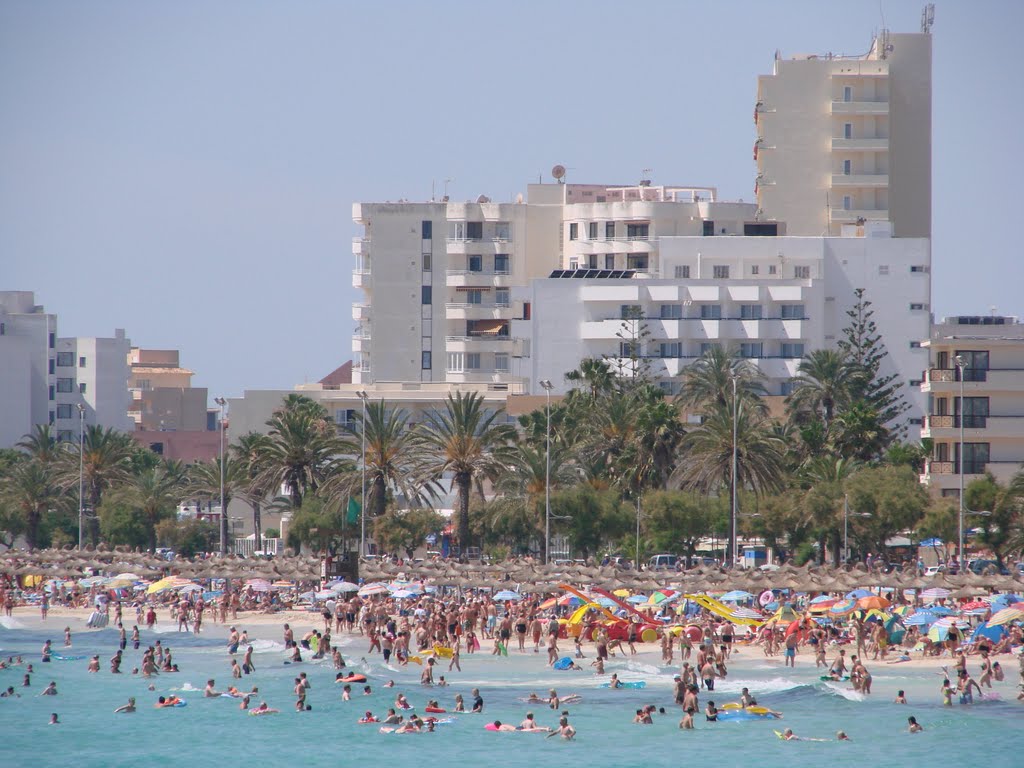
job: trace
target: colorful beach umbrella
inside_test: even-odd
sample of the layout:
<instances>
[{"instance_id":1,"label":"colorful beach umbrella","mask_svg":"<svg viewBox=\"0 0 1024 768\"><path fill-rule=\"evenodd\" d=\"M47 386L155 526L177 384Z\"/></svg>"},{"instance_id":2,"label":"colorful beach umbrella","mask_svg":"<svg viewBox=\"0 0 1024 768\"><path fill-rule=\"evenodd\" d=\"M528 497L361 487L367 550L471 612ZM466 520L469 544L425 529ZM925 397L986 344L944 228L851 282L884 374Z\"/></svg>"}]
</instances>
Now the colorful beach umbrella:
<instances>
[{"instance_id":1,"label":"colorful beach umbrella","mask_svg":"<svg viewBox=\"0 0 1024 768\"><path fill-rule=\"evenodd\" d=\"M827 594L823 594L813 598L810 602L810 604L815 605L823 603L829 603L833 604L839 600Z\"/></svg>"},{"instance_id":2,"label":"colorful beach umbrella","mask_svg":"<svg viewBox=\"0 0 1024 768\"><path fill-rule=\"evenodd\" d=\"M920 595L922 599L929 600L943 599L948 598L951 593L951 591L947 589L939 587L935 587L924 590Z\"/></svg>"},{"instance_id":3,"label":"colorful beach umbrella","mask_svg":"<svg viewBox=\"0 0 1024 768\"><path fill-rule=\"evenodd\" d=\"M742 607L734 610L731 614L733 618L740 619L753 619L758 620L763 618L762 614L755 610L748 608Z\"/></svg>"},{"instance_id":4,"label":"colorful beach umbrella","mask_svg":"<svg viewBox=\"0 0 1024 768\"><path fill-rule=\"evenodd\" d=\"M846 594L846 599L858 599L872 595L872 591L871 593L868 589L858 588Z\"/></svg>"},{"instance_id":5,"label":"colorful beach umbrella","mask_svg":"<svg viewBox=\"0 0 1024 768\"><path fill-rule=\"evenodd\" d=\"M1011 622L1024 620L1024 610L1014 607L1007 607L996 612L987 622L988 626L1000 626Z\"/></svg>"},{"instance_id":6,"label":"colorful beach umbrella","mask_svg":"<svg viewBox=\"0 0 1024 768\"><path fill-rule=\"evenodd\" d=\"M327 585L327 588L339 593L344 593L357 592L359 589L359 585L348 581L339 581Z\"/></svg>"},{"instance_id":7,"label":"colorful beach umbrella","mask_svg":"<svg viewBox=\"0 0 1024 768\"><path fill-rule=\"evenodd\" d=\"M869 610L873 609L882 610L886 610L891 604L889 600L883 597L875 595L871 595L858 599L857 603L857 607L862 610Z\"/></svg>"},{"instance_id":8,"label":"colorful beach umbrella","mask_svg":"<svg viewBox=\"0 0 1024 768\"><path fill-rule=\"evenodd\" d=\"M967 603L963 603L958 606L962 612L974 611L979 609L986 610L990 608L990 604L983 600L975 600Z\"/></svg>"},{"instance_id":9,"label":"colorful beach umbrella","mask_svg":"<svg viewBox=\"0 0 1024 768\"><path fill-rule=\"evenodd\" d=\"M857 598L848 598L830 607L828 611L829 615L836 616L842 616L851 614L857 607Z\"/></svg>"},{"instance_id":10,"label":"colorful beach umbrella","mask_svg":"<svg viewBox=\"0 0 1024 768\"><path fill-rule=\"evenodd\" d=\"M637 604L644 603L648 602L648 598L641 594L633 595L627 598L626 597L626 602L632 604Z\"/></svg>"},{"instance_id":11,"label":"colorful beach umbrella","mask_svg":"<svg viewBox=\"0 0 1024 768\"><path fill-rule=\"evenodd\" d=\"M630 590L622 588L615 590L612 594L617 597L622 598L627 598L631 596Z\"/></svg>"},{"instance_id":12,"label":"colorful beach umbrella","mask_svg":"<svg viewBox=\"0 0 1024 768\"><path fill-rule=\"evenodd\" d=\"M180 577L170 576L155 582L147 587L146 594L153 594L189 584L189 581Z\"/></svg>"},{"instance_id":13,"label":"colorful beach umbrella","mask_svg":"<svg viewBox=\"0 0 1024 768\"><path fill-rule=\"evenodd\" d=\"M904 618L903 622L905 626L930 626L937 621L939 617L932 613L927 611L918 611L911 615Z\"/></svg>"},{"instance_id":14,"label":"colorful beach umbrella","mask_svg":"<svg viewBox=\"0 0 1024 768\"><path fill-rule=\"evenodd\" d=\"M742 590L734 590L727 593L720 598L720 602L741 602L749 599L754 596L750 593Z\"/></svg>"},{"instance_id":15,"label":"colorful beach umbrella","mask_svg":"<svg viewBox=\"0 0 1024 768\"><path fill-rule=\"evenodd\" d=\"M831 597L830 599L816 603L812 601L812 605L809 608L809 612L813 614L823 614L828 612L830 608L840 603L840 600Z\"/></svg>"},{"instance_id":16,"label":"colorful beach umbrella","mask_svg":"<svg viewBox=\"0 0 1024 768\"><path fill-rule=\"evenodd\" d=\"M386 594L389 592L387 585L379 582L373 582L360 587L357 593L359 597L368 597L377 595Z\"/></svg>"},{"instance_id":17,"label":"colorful beach umbrella","mask_svg":"<svg viewBox=\"0 0 1024 768\"><path fill-rule=\"evenodd\" d=\"M519 593L509 590L503 590L496 593L492 598L497 601L517 601L523 598Z\"/></svg>"},{"instance_id":18,"label":"colorful beach umbrella","mask_svg":"<svg viewBox=\"0 0 1024 768\"><path fill-rule=\"evenodd\" d=\"M955 615L956 611L949 607L944 605L934 605L926 606L926 610L938 616L943 617Z\"/></svg>"}]
</instances>

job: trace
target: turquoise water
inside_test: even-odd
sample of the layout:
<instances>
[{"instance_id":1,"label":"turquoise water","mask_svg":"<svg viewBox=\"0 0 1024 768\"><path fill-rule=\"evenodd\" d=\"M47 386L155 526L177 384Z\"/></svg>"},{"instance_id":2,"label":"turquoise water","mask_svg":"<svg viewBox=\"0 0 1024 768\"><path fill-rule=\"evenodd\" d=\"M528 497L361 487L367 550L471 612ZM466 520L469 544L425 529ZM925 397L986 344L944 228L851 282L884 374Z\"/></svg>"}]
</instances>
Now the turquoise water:
<instances>
[{"instance_id":1,"label":"turquoise water","mask_svg":"<svg viewBox=\"0 0 1024 768\"><path fill-rule=\"evenodd\" d=\"M23 668L0 672L0 686L14 685L23 698L0 700L0 749L6 764L98 766L182 765L186 760L258 762L262 765L338 766L383 759L413 765L464 764L466 760L529 766L581 761L620 766L668 766L692 759L714 765L792 766L794 760L885 765L981 759L985 767L1024 765L1024 703L1016 702L1016 661L1004 656L1007 680L995 685L1003 700L950 708L939 707L937 671L868 663L874 677L873 694L865 699L839 685L820 682L809 656L799 657L796 671L785 674L779 662L766 660L759 650L741 651L753 658L752 669L732 672L710 697L719 705L735 699L746 685L762 704L785 713L785 720L707 723L699 715L694 732L678 730L679 711L671 705L672 670L614 659L607 669L626 680L646 680L646 690L603 691L589 672L554 672L545 667L542 653L498 658L480 654L462 656L462 674L439 669L453 685L425 691L418 683L420 667L394 671L383 667L379 654L363 664L364 639L342 638L345 660L368 675L375 693L343 702L329 662L285 665L281 642L256 640L256 673L243 678L239 687L259 686L262 699L283 712L271 717L248 717L233 699L204 699L201 692L207 678L215 677L220 690L232 683L221 628L211 628L211 637L143 633L143 647L158 638L171 647L183 673L155 678L156 692L146 691L148 682L128 674L110 675L108 662L118 640L114 630L76 633L71 654L101 656L101 673L88 675L85 660L38 663L42 642L52 638L57 654L64 651L62 633L0 629L0 654L23 654L36 668L30 689L20 688ZM382 716L399 690L405 693L420 715L429 695L451 709L455 692L470 700L470 688L479 687L485 700L485 715L463 715L431 734L387 735L355 722L367 708ZM531 709L541 725L555 725L556 717L547 709L516 700L534 690L543 695L550 688L583 694L583 703L567 707L579 735L575 744L528 733L488 733L482 727L496 718L517 725ZM841 728L853 738L852 743L782 742L772 732L785 726L800 736L830 738ZM293 678L304 670L313 683L308 698L312 712L294 713ZM630 723L636 709L647 703L666 707L668 714L645 726ZM156 696L176 692L189 702L186 708L155 710ZM140 711L128 716L112 712L134 695ZM139 664L141 653L128 648L122 668L127 672ZM913 735L906 733L906 716L915 715L926 731ZM58 697L37 696L51 679L58 683ZM891 702L898 688L906 689L909 707ZM60 713L61 726L46 725L51 711ZM380 686L394 678L395 690ZM702 691L702 708L710 696Z\"/></svg>"}]
</instances>

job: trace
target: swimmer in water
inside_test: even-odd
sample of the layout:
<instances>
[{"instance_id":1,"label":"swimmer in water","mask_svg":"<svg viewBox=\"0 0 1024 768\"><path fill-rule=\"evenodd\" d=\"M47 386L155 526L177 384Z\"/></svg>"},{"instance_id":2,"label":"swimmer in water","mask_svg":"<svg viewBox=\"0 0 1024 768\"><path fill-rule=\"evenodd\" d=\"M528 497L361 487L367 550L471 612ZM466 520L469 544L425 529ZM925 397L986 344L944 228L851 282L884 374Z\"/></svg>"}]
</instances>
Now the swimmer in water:
<instances>
[{"instance_id":1,"label":"swimmer in water","mask_svg":"<svg viewBox=\"0 0 1024 768\"><path fill-rule=\"evenodd\" d=\"M136 701L134 697L130 697L127 704L120 707L114 710L114 713L132 713L136 712Z\"/></svg>"},{"instance_id":2,"label":"swimmer in water","mask_svg":"<svg viewBox=\"0 0 1024 768\"><path fill-rule=\"evenodd\" d=\"M906 705L907 701L904 690L899 690L895 699L893 703Z\"/></svg>"},{"instance_id":3,"label":"swimmer in water","mask_svg":"<svg viewBox=\"0 0 1024 768\"><path fill-rule=\"evenodd\" d=\"M909 716L908 719L908 732L913 733L922 732L923 728L916 720L915 716Z\"/></svg>"}]
</instances>

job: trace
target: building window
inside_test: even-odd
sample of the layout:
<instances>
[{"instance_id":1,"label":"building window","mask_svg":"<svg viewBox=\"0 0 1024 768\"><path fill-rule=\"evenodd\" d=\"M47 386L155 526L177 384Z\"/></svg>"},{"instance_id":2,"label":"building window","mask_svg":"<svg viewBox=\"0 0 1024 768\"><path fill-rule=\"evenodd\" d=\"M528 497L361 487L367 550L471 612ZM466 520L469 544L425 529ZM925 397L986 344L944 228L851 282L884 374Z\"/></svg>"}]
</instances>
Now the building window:
<instances>
[{"instance_id":1,"label":"building window","mask_svg":"<svg viewBox=\"0 0 1024 768\"><path fill-rule=\"evenodd\" d=\"M481 255L469 255L467 262L469 272L482 272L483 268L483 260Z\"/></svg>"},{"instance_id":2,"label":"building window","mask_svg":"<svg viewBox=\"0 0 1024 768\"><path fill-rule=\"evenodd\" d=\"M878 274L881 276L885 276L889 275L889 265L878 265Z\"/></svg>"},{"instance_id":3,"label":"building window","mask_svg":"<svg viewBox=\"0 0 1024 768\"><path fill-rule=\"evenodd\" d=\"M674 270L675 278L678 279L690 279L690 265L677 265Z\"/></svg>"},{"instance_id":4,"label":"building window","mask_svg":"<svg viewBox=\"0 0 1024 768\"><path fill-rule=\"evenodd\" d=\"M70 378L58 378L56 383L57 385L57 393L73 393L74 379Z\"/></svg>"},{"instance_id":5,"label":"building window","mask_svg":"<svg viewBox=\"0 0 1024 768\"><path fill-rule=\"evenodd\" d=\"M715 304L706 304L701 306L701 320L721 320L721 305Z\"/></svg>"},{"instance_id":6,"label":"building window","mask_svg":"<svg viewBox=\"0 0 1024 768\"><path fill-rule=\"evenodd\" d=\"M916 426L923 426L923 419L919 418L912 418L908 420L911 425Z\"/></svg>"},{"instance_id":7,"label":"building window","mask_svg":"<svg viewBox=\"0 0 1024 768\"><path fill-rule=\"evenodd\" d=\"M700 344L700 354L703 356L709 353L713 350L719 349L721 345L717 343L705 342Z\"/></svg>"},{"instance_id":8,"label":"building window","mask_svg":"<svg viewBox=\"0 0 1024 768\"><path fill-rule=\"evenodd\" d=\"M844 123L844 129L843 127L844 135L844 139L852 139L852 130L853 126L852 123Z\"/></svg>"},{"instance_id":9,"label":"building window","mask_svg":"<svg viewBox=\"0 0 1024 768\"><path fill-rule=\"evenodd\" d=\"M810 266L803 265L805 266L794 266L794 278L799 279L810 279Z\"/></svg>"},{"instance_id":10,"label":"building window","mask_svg":"<svg viewBox=\"0 0 1024 768\"><path fill-rule=\"evenodd\" d=\"M642 309L640 305L624 304L620 306L620 319L633 319L642 317L643 315Z\"/></svg>"},{"instance_id":11,"label":"building window","mask_svg":"<svg viewBox=\"0 0 1024 768\"><path fill-rule=\"evenodd\" d=\"M842 200L843 204L843 210L848 211L853 210L853 204L852 197L848 195L844 195Z\"/></svg>"},{"instance_id":12,"label":"building window","mask_svg":"<svg viewBox=\"0 0 1024 768\"><path fill-rule=\"evenodd\" d=\"M574 222L569 224L569 240L574 241L578 239L578 223Z\"/></svg>"},{"instance_id":13,"label":"building window","mask_svg":"<svg viewBox=\"0 0 1024 768\"><path fill-rule=\"evenodd\" d=\"M759 358L763 357L763 343L759 342L746 342L740 344L740 356L744 358Z\"/></svg>"},{"instance_id":14,"label":"building window","mask_svg":"<svg viewBox=\"0 0 1024 768\"><path fill-rule=\"evenodd\" d=\"M82 356L80 356L78 366L79 364L79 368L85 368L86 366L86 357Z\"/></svg>"},{"instance_id":15,"label":"building window","mask_svg":"<svg viewBox=\"0 0 1024 768\"><path fill-rule=\"evenodd\" d=\"M49 385L48 390L48 399L51 401L55 400L55 389L53 385Z\"/></svg>"},{"instance_id":16,"label":"building window","mask_svg":"<svg viewBox=\"0 0 1024 768\"><path fill-rule=\"evenodd\" d=\"M495 288L495 305L499 307L506 307L510 305L510 290L507 288Z\"/></svg>"},{"instance_id":17,"label":"building window","mask_svg":"<svg viewBox=\"0 0 1024 768\"><path fill-rule=\"evenodd\" d=\"M912 311L916 311L923 310L926 306L922 303L911 303L908 308Z\"/></svg>"},{"instance_id":18,"label":"building window","mask_svg":"<svg viewBox=\"0 0 1024 768\"><path fill-rule=\"evenodd\" d=\"M751 268L751 275L755 276L759 275L759 266L757 265L752 265Z\"/></svg>"},{"instance_id":19,"label":"building window","mask_svg":"<svg viewBox=\"0 0 1024 768\"><path fill-rule=\"evenodd\" d=\"M510 240L510 227L509 222L497 222L494 226L494 240L499 241L506 241Z\"/></svg>"},{"instance_id":20,"label":"building window","mask_svg":"<svg viewBox=\"0 0 1024 768\"><path fill-rule=\"evenodd\" d=\"M611 240L615 238L616 226L615 222L606 222L605 227L605 237L607 240Z\"/></svg>"},{"instance_id":21,"label":"building window","mask_svg":"<svg viewBox=\"0 0 1024 768\"><path fill-rule=\"evenodd\" d=\"M781 318L785 320L788 319L805 319L805 306L802 304L785 304L780 306L781 312Z\"/></svg>"},{"instance_id":22,"label":"building window","mask_svg":"<svg viewBox=\"0 0 1024 768\"><path fill-rule=\"evenodd\" d=\"M494 270L496 274L508 274L511 272L510 263L510 258L508 254L496 254L494 258Z\"/></svg>"},{"instance_id":23,"label":"building window","mask_svg":"<svg viewBox=\"0 0 1024 768\"><path fill-rule=\"evenodd\" d=\"M466 222L466 236L467 240L483 240L483 222Z\"/></svg>"},{"instance_id":24,"label":"building window","mask_svg":"<svg viewBox=\"0 0 1024 768\"><path fill-rule=\"evenodd\" d=\"M704 220L702 223L702 236L714 236L715 232L715 226L714 221L710 220Z\"/></svg>"},{"instance_id":25,"label":"building window","mask_svg":"<svg viewBox=\"0 0 1024 768\"><path fill-rule=\"evenodd\" d=\"M432 367L432 351L422 351L421 356L421 368L424 370L430 370Z\"/></svg>"},{"instance_id":26,"label":"building window","mask_svg":"<svg viewBox=\"0 0 1024 768\"><path fill-rule=\"evenodd\" d=\"M87 384L83 382L84 383L79 383L79 393L82 394L86 394L87 390Z\"/></svg>"},{"instance_id":27,"label":"building window","mask_svg":"<svg viewBox=\"0 0 1024 768\"><path fill-rule=\"evenodd\" d=\"M640 357L640 344L636 341L620 341L619 348L619 356L625 358Z\"/></svg>"},{"instance_id":28,"label":"building window","mask_svg":"<svg viewBox=\"0 0 1024 768\"><path fill-rule=\"evenodd\" d=\"M598 235L599 227L598 222L589 222L588 225L588 239L593 240L598 240Z\"/></svg>"},{"instance_id":29,"label":"building window","mask_svg":"<svg viewBox=\"0 0 1024 768\"><path fill-rule=\"evenodd\" d=\"M56 333L49 333L48 340L48 344L50 349L55 349Z\"/></svg>"},{"instance_id":30,"label":"building window","mask_svg":"<svg viewBox=\"0 0 1024 768\"><path fill-rule=\"evenodd\" d=\"M500 373L509 373L509 353L496 353L494 357L494 371Z\"/></svg>"},{"instance_id":31,"label":"building window","mask_svg":"<svg viewBox=\"0 0 1024 768\"><path fill-rule=\"evenodd\" d=\"M48 361L48 371L49 375L55 375L55 361L52 357Z\"/></svg>"},{"instance_id":32,"label":"building window","mask_svg":"<svg viewBox=\"0 0 1024 768\"><path fill-rule=\"evenodd\" d=\"M482 289L472 289L465 292L466 303L478 305L482 303L482 297L483 293Z\"/></svg>"},{"instance_id":33,"label":"building window","mask_svg":"<svg viewBox=\"0 0 1024 768\"><path fill-rule=\"evenodd\" d=\"M481 367L481 357L480 353L467 353L465 356L465 364L466 370L479 370Z\"/></svg>"},{"instance_id":34,"label":"building window","mask_svg":"<svg viewBox=\"0 0 1024 768\"><path fill-rule=\"evenodd\" d=\"M427 240L432 239L432 221L428 220L423 220L421 224L421 233L422 239Z\"/></svg>"},{"instance_id":35,"label":"building window","mask_svg":"<svg viewBox=\"0 0 1024 768\"><path fill-rule=\"evenodd\" d=\"M576 270L578 267L578 260L579 259L573 258L569 260L569 269L572 270Z\"/></svg>"},{"instance_id":36,"label":"building window","mask_svg":"<svg viewBox=\"0 0 1024 768\"><path fill-rule=\"evenodd\" d=\"M776 275L777 273L777 266L775 265L769 265L768 270L768 274L771 275Z\"/></svg>"},{"instance_id":37,"label":"building window","mask_svg":"<svg viewBox=\"0 0 1024 768\"><path fill-rule=\"evenodd\" d=\"M927 273L930 269L925 265L912 265L910 269L911 273Z\"/></svg>"},{"instance_id":38,"label":"building window","mask_svg":"<svg viewBox=\"0 0 1024 768\"><path fill-rule=\"evenodd\" d=\"M627 255L627 269L636 270L644 270L648 269L648 257L645 255Z\"/></svg>"},{"instance_id":39,"label":"building window","mask_svg":"<svg viewBox=\"0 0 1024 768\"><path fill-rule=\"evenodd\" d=\"M662 342L660 345L660 357L665 358L682 358L682 342Z\"/></svg>"},{"instance_id":40,"label":"building window","mask_svg":"<svg viewBox=\"0 0 1024 768\"><path fill-rule=\"evenodd\" d=\"M587 267L590 269L597 269L597 263L598 258L596 254L587 256Z\"/></svg>"},{"instance_id":41,"label":"building window","mask_svg":"<svg viewBox=\"0 0 1024 768\"><path fill-rule=\"evenodd\" d=\"M662 304L660 308L660 315L661 319L682 319L682 305L676 304Z\"/></svg>"},{"instance_id":42,"label":"building window","mask_svg":"<svg viewBox=\"0 0 1024 768\"><path fill-rule=\"evenodd\" d=\"M713 268L713 277L716 279L729 279L730 269L728 265L715 265Z\"/></svg>"},{"instance_id":43,"label":"building window","mask_svg":"<svg viewBox=\"0 0 1024 768\"><path fill-rule=\"evenodd\" d=\"M921 347L921 343L922 342L914 340L916 341L910 341L910 348L915 349L917 349Z\"/></svg>"},{"instance_id":44,"label":"building window","mask_svg":"<svg viewBox=\"0 0 1024 768\"><path fill-rule=\"evenodd\" d=\"M853 101L853 91L852 86L843 86L843 101L848 103Z\"/></svg>"},{"instance_id":45,"label":"building window","mask_svg":"<svg viewBox=\"0 0 1024 768\"><path fill-rule=\"evenodd\" d=\"M780 385L780 396L789 396L794 390L794 384L789 380L785 380Z\"/></svg>"},{"instance_id":46,"label":"building window","mask_svg":"<svg viewBox=\"0 0 1024 768\"><path fill-rule=\"evenodd\" d=\"M740 315L742 320L758 320L762 319L762 306L758 304L745 304L740 307L741 312Z\"/></svg>"},{"instance_id":47,"label":"building window","mask_svg":"<svg viewBox=\"0 0 1024 768\"><path fill-rule=\"evenodd\" d=\"M604 268L610 270L615 270L615 254L606 254Z\"/></svg>"},{"instance_id":48,"label":"building window","mask_svg":"<svg viewBox=\"0 0 1024 768\"><path fill-rule=\"evenodd\" d=\"M421 303L424 305L428 305L432 303L432 286L421 286Z\"/></svg>"},{"instance_id":49,"label":"building window","mask_svg":"<svg viewBox=\"0 0 1024 768\"><path fill-rule=\"evenodd\" d=\"M908 381L908 386L915 389L920 387L923 382L919 379L912 379Z\"/></svg>"},{"instance_id":50,"label":"building window","mask_svg":"<svg viewBox=\"0 0 1024 768\"><path fill-rule=\"evenodd\" d=\"M75 438L72 430L58 430L57 433L57 438L56 438L58 442L72 442Z\"/></svg>"},{"instance_id":51,"label":"building window","mask_svg":"<svg viewBox=\"0 0 1024 768\"><path fill-rule=\"evenodd\" d=\"M432 269L432 254L422 254L422 270L429 273Z\"/></svg>"},{"instance_id":52,"label":"building window","mask_svg":"<svg viewBox=\"0 0 1024 768\"><path fill-rule=\"evenodd\" d=\"M56 417L62 419L69 419L73 417L72 411L74 407L70 404L58 404L56 410Z\"/></svg>"},{"instance_id":53,"label":"building window","mask_svg":"<svg viewBox=\"0 0 1024 768\"><path fill-rule=\"evenodd\" d=\"M851 175L852 171L852 161L848 159L843 161L843 175Z\"/></svg>"},{"instance_id":54,"label":"building window","mask_svg":"<svg viewBox=\"0 0 1024 768\"><path fill-rule=\"evenodd\" d=\"M74 354L71 352L58 352L56 356L56 365L59 367L70 367L74 365Z\"/></svg>"},{"instance_id":55,"label":"building window","mask_svg":"<svg viewBox=\"0 0 1024 768\"><path fill-rule=\"evenodd\" d=\"M784 358L802 358L804 354L804 343L783 343L781 347L781 356Z\"/></svg>"},{"instance_id":56,"label":"building window","mask_svg":"<svg viewBox=\"0 0 1024 768\"><path fill-rule=\"evenodd\" d=\"M632 240L649 240L649 223L627 223L627 239Z\"/></svg>"}]
</instances>

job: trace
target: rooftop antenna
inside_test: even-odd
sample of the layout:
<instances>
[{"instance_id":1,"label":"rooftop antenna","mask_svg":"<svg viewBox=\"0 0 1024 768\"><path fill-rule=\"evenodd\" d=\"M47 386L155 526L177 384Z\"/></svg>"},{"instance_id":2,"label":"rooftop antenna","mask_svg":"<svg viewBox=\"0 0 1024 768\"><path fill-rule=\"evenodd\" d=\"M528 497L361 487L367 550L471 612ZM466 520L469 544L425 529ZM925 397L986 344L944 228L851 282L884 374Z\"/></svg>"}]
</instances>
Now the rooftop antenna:
<instances>
[{"instance_id":1,"label":"rooftop antenna","mask_svg":"<svg viewBox=\"0 0 1024 768\"><path fill-rule=\"evenodd\" d=\"M444 192L443 199L446 203L449 199L448 192L448 185L452 182L456 180L452 178L444 178Z\"/></svg>"},{"instance_id":2,"label":"rooftop antenna","mask_svg":"<svg viewBox=\"0 0 1024 768\"><path fill-rule=\"evenodd\" d=\"M562 164L557 164L551 168L551 176L555 179L558 184L565 184L566 168Z\"/></svg>"},{"instance_id":3,"label":"rooftop antenna","mask_svg":"<svg viewBox=\"0 0 1024 768\"><path fill-rule=\"evenodd\" d=\"M935 8L934 3L928 3L923 8L921 20L921 32L924 34L930 34L934 21L934 16Z\"/></svg>"}]
</instances>

